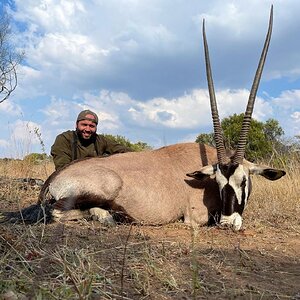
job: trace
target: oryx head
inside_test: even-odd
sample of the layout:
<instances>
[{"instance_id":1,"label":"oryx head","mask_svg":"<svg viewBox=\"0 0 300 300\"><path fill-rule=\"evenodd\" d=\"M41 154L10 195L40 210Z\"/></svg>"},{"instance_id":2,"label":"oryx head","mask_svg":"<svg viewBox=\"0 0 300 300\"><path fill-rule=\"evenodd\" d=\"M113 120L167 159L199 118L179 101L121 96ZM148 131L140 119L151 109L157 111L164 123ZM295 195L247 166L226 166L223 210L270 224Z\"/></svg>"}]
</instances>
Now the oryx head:
<instances>
[{"instance_id":1,"label":"oryx head","mask_svg":"<svg viewBox=\"0 0 300 300\"><path fill-rule=\"evenodd\" d=\"M252 86L244 118L236 151L232 157L227 157L225 148L222 131L219 118L210 64L209 54L205 30L205 24L203 20L203 37L208 88L209 92L215 139L218 160L217 164L203 167L200 171L196 171L187 175L196 179L202 180L208 176L214 177L218 184L222 204L220 221L221 225L232 225L235 230L239 230L242 225L242 214L247 202L251 189L251 185L250 174L256 174L261 175L270 180L276 180L285 175L285 171L259 166L244 160L245 151L252 114L256 96L271 37L273 18L273 6L271 8L268 31L259 63Z\"/></svg>"}]
</instances>

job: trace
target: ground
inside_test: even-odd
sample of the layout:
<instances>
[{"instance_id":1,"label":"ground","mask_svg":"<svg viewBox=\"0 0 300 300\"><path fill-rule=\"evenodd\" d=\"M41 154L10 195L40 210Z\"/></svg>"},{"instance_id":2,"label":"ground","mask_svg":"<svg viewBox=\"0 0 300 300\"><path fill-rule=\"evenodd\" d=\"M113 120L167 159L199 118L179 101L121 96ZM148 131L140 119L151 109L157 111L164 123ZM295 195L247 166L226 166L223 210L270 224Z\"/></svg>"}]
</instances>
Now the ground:
<instances>
[{"instance_id":1,"label":"ground","mask_svg":"<svg viewBox=\"0 0 300 300\"><path fill-rule=\"evenodd\" d=\"M289 231L273 228L255 228L237 232L215 228L202 227L194 231L180 223L164 226L155 227L132 225L119 225L114 228L106 228L96 222L83 220L59 224L26 226L22 225L6 225L1 227L0 233L1 239L2 264L1 279L3 292L9 290L37 299L37 295L43 295L42 299L88 299L260 299L300 299L300 254L299 228Z\"/></svg>"},{"instance_id":2,"label":"ground","mask_svg":"<svg viewBox=\"0 0 300 300\"><path fill-rule=\"evenodd\" d=\"M252 196L251 202L245 213L243 230L235 232L214 227L200 227L194 230L179 222L162 226L146 226L130 224L120 224L115 227L105 227L96 221L82 220L48 224L0 224L0 250L1 254L0 285L0 299L173 299L300 299L300 251L299 192L299 185L289 188L290 178L283 185L286 190L281 193L275 188L284 189L278 185L272 187L272 203L263 193L265 189L270 199L270 188L265 185ZM32 188L25 188L1 185L0 190L0 211L14 210L36 202L38 192ZM275 193L281 199L288 195L289 201L280 202L275 199ZM295 196L291 197L292 189L296 186Z\"/></svg>"}]
</instances>

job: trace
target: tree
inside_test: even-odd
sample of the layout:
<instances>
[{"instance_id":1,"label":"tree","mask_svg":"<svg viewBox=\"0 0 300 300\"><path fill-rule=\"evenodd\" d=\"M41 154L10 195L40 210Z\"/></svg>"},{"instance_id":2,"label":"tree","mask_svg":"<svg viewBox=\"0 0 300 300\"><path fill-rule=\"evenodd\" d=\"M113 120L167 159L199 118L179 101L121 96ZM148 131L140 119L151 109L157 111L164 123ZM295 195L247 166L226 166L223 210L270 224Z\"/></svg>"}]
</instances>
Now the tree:
<instances>
[{"instance_id":1,"label":"tree","mask_svg":"<svg viewBox=\"0 0 300 300\"><path fill-rule=\"evenodd\" d=\"M31 153L27 155L23 158L23 160L32 164L38 164L42 162L47 160L51 160L51 157L44 153Z\"/></svg>"},{"instance_id":2,"label":"tree","mask_svg":"<svg viewBox=\"0 0 300 300\"><path fill-rule=\"evenodd\" d=\"M252 118L251 122L247 146L246 144L245 156L248 160L252 161L257 159L268 158L272 155L274 149L278 149L282 147L282 143L280 142L280 138L284 135L284 131L279 125L278 120L270 119L265 122L260 122ZM221 125L223 132L224 137L224 141L226 148L234 150L238 142L244 116L244 114L235 114L222 120ZM213 139L213 133L208 134L201 134L197 137L196 142L203 142L213 146L216 146Z\"/></svg>"},{"instance_id":3,"label":"tree","mask_svg":"<svg viewBox=\"0 0 300 300\"><path fill-rule=\"evenodd\" d=\"M17 74L16 69L23 59L25 53L20 53L15 50L12 45L11 40L10 19L6 14L0 15L0 103L8 99L12 92L16 89L17 85Z\"/></svg>"},{"instance_id":4,"label":"tree","mask_svg":"<svg viewBox=\"0 0 300 300\"><path fill-rule=\"evenodd\" d=\"M195 142L197 143L201 143L213 146L213 147L217 147L216 146L214 138L214 133L203 133L198 135Z\"/></svg>"},{"instance_id":5,"label":"tree","mask_svg":"<svg viewBox=\"0 0 300 300\"><path fill-rule=\"evenodd\" d=\"M112 140L129 148L133 151L140 151L147 150L151 149L151 146L144 142L131 143L129 140L122 136L116 135L118 136L114 136L109 134L104 134L105 137Z\"/></svg>"},{"instance_id":6,"label":"tree","mask_svg":"<svg viewBox=\"0 0 300 300\"><path fill-rule=\"evenodd\" d=\"M271 141L276 142L284 135L284 133L283 129L279 126L279 122L277 120L273 119L270 119L265 122L264 130L267 138L267 139Z\"/></svg>"}]
</instances>

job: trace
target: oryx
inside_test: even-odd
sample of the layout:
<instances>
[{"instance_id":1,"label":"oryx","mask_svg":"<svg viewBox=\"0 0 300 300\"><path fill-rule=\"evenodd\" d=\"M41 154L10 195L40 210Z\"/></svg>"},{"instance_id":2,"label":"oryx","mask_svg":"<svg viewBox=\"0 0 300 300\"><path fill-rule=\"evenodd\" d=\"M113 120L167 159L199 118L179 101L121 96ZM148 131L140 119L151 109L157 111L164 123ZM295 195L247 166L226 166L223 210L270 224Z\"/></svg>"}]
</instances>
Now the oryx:
<instances>
[{"instance_id":1,"label":"oryx","mask_svg":"<svg viewBox=\"0 0 300 300\"><path fill-rule=\"evenodd\" d=\"M268 49L272 30L273 8L271 8L268 31L250 94L237 148L233 156L228 156L224 144L218 113L212 77L204 21L203 22L203 37L207 77L213 123L216 145L216 149L205 145L194 143L177 144L150 151L119 154L103 158L90 158L73 162L62 169L53 173L46 181L41 191L38 203L21 211L23 219L29 221L34 221L46 215L48 220L49 215L53 215L55 220L62 219L75 209L88 210L94 217L99 218L99 211L107 210L121 213L129 219L142 224L164 224L176 221L182 218L185 223L193 226L206 224L211 217L222 224L232 225L235 230L239 230L242 225L242 214L247 202L251 189L250 174L256 174L261 175L270 180L276 180L285 175L284 171L257 165L244 160L245 149L252 113L257 91ZM3 219L17 219L20 215L16 213L3 213ZM105 213L105 220L112 220L110 216ZM41 214L42 209L46 214ZM191 172L196 169L200 171Z\"/></svg>"}]
</instances>

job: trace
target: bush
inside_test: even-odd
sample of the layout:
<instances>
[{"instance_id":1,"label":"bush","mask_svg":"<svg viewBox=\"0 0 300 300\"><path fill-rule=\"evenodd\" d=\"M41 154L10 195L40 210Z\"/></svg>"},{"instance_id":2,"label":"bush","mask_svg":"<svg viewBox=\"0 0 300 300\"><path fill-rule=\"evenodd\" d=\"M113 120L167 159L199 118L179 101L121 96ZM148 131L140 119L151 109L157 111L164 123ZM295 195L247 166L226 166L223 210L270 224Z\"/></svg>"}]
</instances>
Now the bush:
<instances>
[{"instance_id":1,"label":"bush","mask_svg":"<svg viewBox=\"0 0 300 300\"><path fill-rule=\"evenodd\" d=\"M31 153L27 155L22 159L25 161L29 163L36 164L38 164L44 161L51 159L47 154L43 153Z\"/></svg>"},{"instance_id":2,"label":"bush","mask_svg":"<svg viewBox=\"0 0 300 300\"><path fill-rule=\"evenodd\" d=\"M105 137L114 141L120 144L125 146L125 147L129 148L133 151L137 152L151 149L152 147L147 144L148 143L142 142L132 143L127 139L125 137L117 135L118 136L114 136L109 134L104 134Z\"/></svg>"},{"instance_id":3,"label":"bush","mask_svg":"<svg viewBox=\"0 0 300 300\"><path fill-rule=\"evenodd\" d=\"M279 125L278 120L270 119L265 122L260 122L252 118L245 153L245 158L251 161L259 159L269 159L273 154L278 152L278 150L283 148L283 144L280 140L284 133L283 129ZM238 115L236 114L223 119L221 125L223 132L225 147L232 150L236 149L238 142L244 116L243 113ZM214 133L210 133L206 134L199 134L195 141L199 143L204 143L215 147Z\"/></svg>"}]
</instances>

